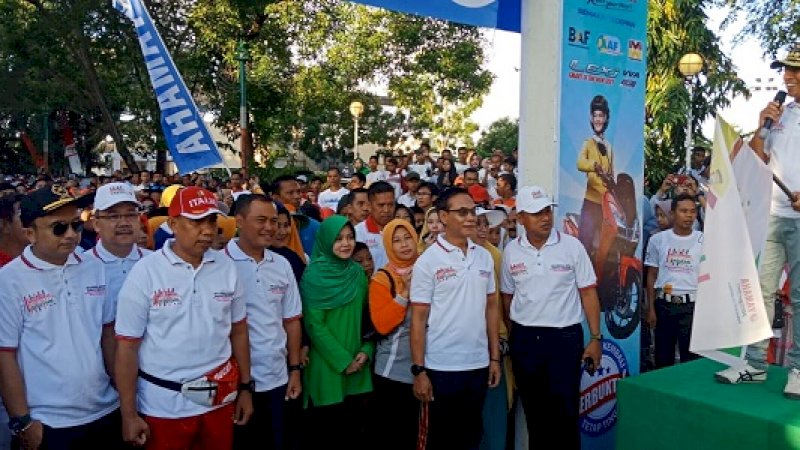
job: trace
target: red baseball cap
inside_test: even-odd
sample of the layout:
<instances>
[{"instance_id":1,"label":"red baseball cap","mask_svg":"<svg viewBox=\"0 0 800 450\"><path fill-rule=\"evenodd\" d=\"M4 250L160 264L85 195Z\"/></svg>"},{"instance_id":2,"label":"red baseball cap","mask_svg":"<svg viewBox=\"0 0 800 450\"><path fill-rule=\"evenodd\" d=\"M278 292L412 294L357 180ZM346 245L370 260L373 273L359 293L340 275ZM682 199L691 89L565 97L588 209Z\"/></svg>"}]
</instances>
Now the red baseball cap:
<instances>
[{"instance_id":1,"label":"red baseball cap","mask_svg":"<svg viewBox=\"0 0 800 450\"><path fill-rule=\"evenodd\" d=\"M179 189L170 203L169 212L169 217L175 217L182 216L194 220L201 219L211 214L224 214L218 207L216 196L209 191L195 186Z\"/></svg>"},{"instance_id":2,"label":"red baseball cap","mask_svg":"<svg viewBox=\"0 0 800 450\"><path fill-rule=\"evenodd\" d=\"M479 203L490 202L490 197L488 193L487 189L477 184L469 187L468 191L474 202Z\"/></svg>"}]
</instances>

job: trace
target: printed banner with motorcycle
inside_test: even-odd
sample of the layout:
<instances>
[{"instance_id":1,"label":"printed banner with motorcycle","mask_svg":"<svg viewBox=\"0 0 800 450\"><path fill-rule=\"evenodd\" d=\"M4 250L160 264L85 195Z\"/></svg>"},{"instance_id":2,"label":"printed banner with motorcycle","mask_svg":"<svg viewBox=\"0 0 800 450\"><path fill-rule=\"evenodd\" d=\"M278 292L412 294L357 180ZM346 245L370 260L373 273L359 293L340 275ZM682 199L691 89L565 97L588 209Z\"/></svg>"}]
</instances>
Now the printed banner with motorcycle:
<instances>
[{"instance_id":1,"label":"printed banner with motorcycle","mask_svg":"<svg viewBox=\"0 0 800 450\"><path fill-rule=\"evenodd\" d=\"M607 1L564 0L564 7L560 128L559 206L556 210L559 231L575 236L583 243L594 264L602 312L603 356L600 367L592 374L584 371L581 386L581 423L584 449L613 449L615 440L616 408L616 384L619 379L638 374L640 358L640 327L643 302L641 207L643 195L644 147L643 125L646 78L646 41L647 2L633 0Z\"/></svg>"}]
</instances>

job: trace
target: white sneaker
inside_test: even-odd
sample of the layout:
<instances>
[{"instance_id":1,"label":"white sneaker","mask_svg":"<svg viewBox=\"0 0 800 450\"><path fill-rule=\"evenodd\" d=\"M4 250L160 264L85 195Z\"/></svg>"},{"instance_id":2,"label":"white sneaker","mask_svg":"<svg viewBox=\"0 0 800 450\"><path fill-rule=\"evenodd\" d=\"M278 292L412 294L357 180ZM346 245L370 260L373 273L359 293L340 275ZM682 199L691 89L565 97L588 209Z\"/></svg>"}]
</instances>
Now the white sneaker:
<instances>
[{"instance_id":1,"label":"white sneaker","mask_svg":"<svg viewBox=\"0 0 800 450\"><path fill-rule=\"evenodd\" d=\"M800 400L800 370L794 368L789 371L787 383L784 389L784 396L790 399Z\"/></svg>"},{"instance_id":2,"label":"white sneaker","mask_svg":"<svg viewBox=\"0 0 800 450\"><path fill-rule=\"evenodd\" d=\"M767 377L766 371L757 369L748 364L742 367L730 367L724 370L715 373L715 378L718 382L726 384L755 383L759 383L765 381ZM800 397L800 378L798 378L797 391L796 391Z\"/></svg>"}]
</instances>

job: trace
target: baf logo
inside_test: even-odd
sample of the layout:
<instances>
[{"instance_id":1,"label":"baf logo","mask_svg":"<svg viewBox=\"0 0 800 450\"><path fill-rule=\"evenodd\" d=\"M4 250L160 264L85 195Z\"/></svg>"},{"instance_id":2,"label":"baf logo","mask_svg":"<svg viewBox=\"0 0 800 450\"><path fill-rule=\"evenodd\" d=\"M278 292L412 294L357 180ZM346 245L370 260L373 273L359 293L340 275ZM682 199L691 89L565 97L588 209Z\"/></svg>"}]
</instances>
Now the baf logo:
<instances>
[{"instance_id":1,"label":"baf logo","mask_svg":"<svg viewBox=\"0 0 800 450\"><path fill-rule=\"evenodd\" d=\"M621 51L621 46L620 41L617 37L609 35L600 35L596 42L598 51L603 54L609 55L616 56L620 55Z\"/></svg>"},{"instance_id":2,"label":"baf logo","mask_svg":"<svg viewBox=\"0 0 800 450\"><path fill-rule=\"evenodd\" d=\"M613 427L617 421L616 398L616 387L619 380L630 375L626 359L621 348L616 343L605 339L602 343L602 356L600 365L592 376L582 370L580 405L581 429L584 434L591 436L598 436L603 434Z\"/></svg>"},{"instance_id":3,"label":"baf logo","mask_svg":"<svg viewBox=\"0 0 800 450\"><path fill-rule=\"evenodd\" d=\"M568 41L569 45L585 48L588 46L591 33L589 30L584 30L580 29L570 26L568 32Z\"/></svg>"},{"instance_id":4,"label":"baf logo","mask_svg":"<svg viewBox=\"0 0 800 450\"><path fill-rule=\"evenodd\" d=\"M469 8L481 8L489 5L496 2L498 0L451 0L455 3L461 6Z\"/></svg>"}]
</instances>

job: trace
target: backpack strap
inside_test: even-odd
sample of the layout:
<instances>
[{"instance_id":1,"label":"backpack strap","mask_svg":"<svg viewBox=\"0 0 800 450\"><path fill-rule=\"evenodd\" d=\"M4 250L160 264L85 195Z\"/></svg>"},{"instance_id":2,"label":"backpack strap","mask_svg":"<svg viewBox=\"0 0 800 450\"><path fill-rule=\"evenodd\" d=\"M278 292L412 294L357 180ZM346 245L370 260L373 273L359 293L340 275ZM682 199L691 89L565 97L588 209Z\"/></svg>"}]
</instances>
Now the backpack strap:
<instances>
[{"instance_id":1,"label":"backpack strap","mask_svg":"<svg viewBox=\"0 0 800 450\"><path fill-rule=\"evenodd\" d=\"M390 284L390 291L392 298L396 297L396 289L394 280L390 273L385 269L381 268L377 270L384 273L388 279Z\"/></svg>"}]
</instances>

